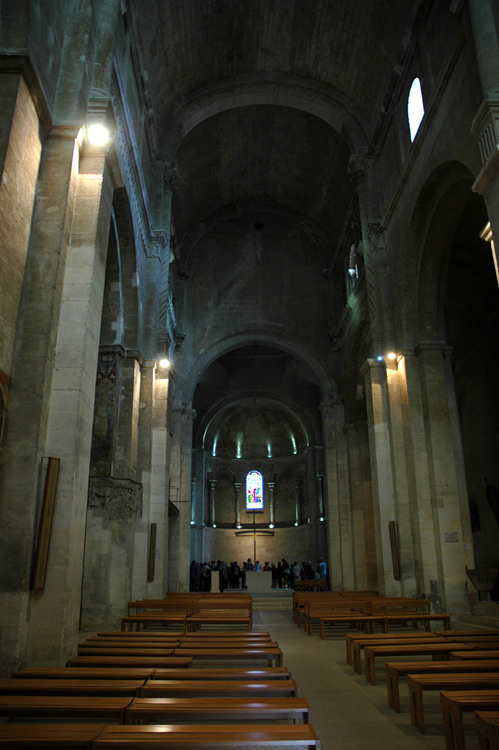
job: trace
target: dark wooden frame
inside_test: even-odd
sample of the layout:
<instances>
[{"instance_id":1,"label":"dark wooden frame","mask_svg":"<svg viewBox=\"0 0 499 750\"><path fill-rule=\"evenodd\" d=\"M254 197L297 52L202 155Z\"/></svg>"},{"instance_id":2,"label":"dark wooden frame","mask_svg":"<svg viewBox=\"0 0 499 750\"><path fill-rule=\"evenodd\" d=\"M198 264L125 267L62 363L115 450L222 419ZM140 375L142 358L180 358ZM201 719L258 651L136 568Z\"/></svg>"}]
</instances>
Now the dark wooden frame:
<instances>
[{"instance_id":1,"label":"dark wooden frame","mask_svg":"<svg viewBox=\"0 0 499 750\"><path fill-rule=\"evenodd\" d=\"M391 551L392 558L393 572L395 580L400 580L401 576L399 554L398 544L397 537L396 525L394 521L389 521L389 531Z\"/></svg>"},{"instance_id":2,"label":"dark wooden frame","mask_svg":"<svg viewBox=\"0 0 499 750\"><path fill-rule=\"evenodd\" d=\"M49 551L52 526L59 473L60 463L60 458L49 457L48 459L38 535L32 582L31 588L36 591L44 588Z\"/></svg>"}]
</instances>

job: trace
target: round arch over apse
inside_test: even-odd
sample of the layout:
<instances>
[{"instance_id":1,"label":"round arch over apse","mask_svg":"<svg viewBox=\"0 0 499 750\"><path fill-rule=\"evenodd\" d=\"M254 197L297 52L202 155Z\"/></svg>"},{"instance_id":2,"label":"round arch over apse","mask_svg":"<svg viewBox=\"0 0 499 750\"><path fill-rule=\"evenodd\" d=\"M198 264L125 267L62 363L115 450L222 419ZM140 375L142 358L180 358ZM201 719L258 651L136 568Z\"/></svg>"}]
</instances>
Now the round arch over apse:
<instances>
[{"instance_id":1,"label":"round arch over apse","mask_svg":"<svg viewBox=\"0 0 499 750\"><path fill-rule=\"evenodd\" d=\"M419 341L444 337L443 322L443 310L444 298L442 286L445 282L445 272L455 231L461 214L472 191L473 175L466 166L458 162L447 162L433 172L422 189L416 203L407 237L406 252L399 268L402 281L399 288L405 290L400 300L401 320L401 334L405 346L415 346Z\"/></svg>"},{"instance_id":2,"label":"round arch over apse","mask_svg":"<svg viewBox=\"0 0 499 750\"><path fill-rule=\"evenodd\" d=\"M307 415L286 397L281 397L277 401L275 394L262 392L254 393L250 391L243 393L235 393L228 397L213 404L200 423L199 427L196 447L201 448L211 423L218 413L224 411L244 398L257 396L262 401L268 402L270 404L274 403L292 416L300 424L304 434L309 443L315 444L317 440L314 427Z\"/></svg>"},{"instance_id":3,"label":"round arch over apse","mask_svg":"<svg viewBox=\"0 0 499 750\"><path fill-rule=\"evenodd\" d=\"M268 345L292 355L308 366L315 376L321 392L322 400L326 402L337 400L337 384L328 377L321 364L300 346L282 338L263 333L240 333L222 340L203 352L191 368L186 377L182 390L182 404L187 405L192 403L196 387L204 371L222 355L237 348L254 344Z\"/></svg>"}]
</instances>

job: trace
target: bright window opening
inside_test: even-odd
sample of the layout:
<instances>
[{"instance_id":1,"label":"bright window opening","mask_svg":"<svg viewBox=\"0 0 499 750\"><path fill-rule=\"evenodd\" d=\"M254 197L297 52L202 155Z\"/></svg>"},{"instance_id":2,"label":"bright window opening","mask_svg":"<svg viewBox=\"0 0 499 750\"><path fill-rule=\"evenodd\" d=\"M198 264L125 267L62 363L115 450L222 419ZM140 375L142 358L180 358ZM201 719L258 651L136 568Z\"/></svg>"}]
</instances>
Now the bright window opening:
<instances>
[{"instance_id":1,"label":"bright window opening","mask_svg":"<svg viewBox=\"0 0 499 750\"><path fill-rule=\"evenodd\" d=\"M408 99L408 116L410 132L411 142L414 140L424 115L424 107L420 80L419 78L415 78L411 86Z\"/></svg>"}]
</instances>

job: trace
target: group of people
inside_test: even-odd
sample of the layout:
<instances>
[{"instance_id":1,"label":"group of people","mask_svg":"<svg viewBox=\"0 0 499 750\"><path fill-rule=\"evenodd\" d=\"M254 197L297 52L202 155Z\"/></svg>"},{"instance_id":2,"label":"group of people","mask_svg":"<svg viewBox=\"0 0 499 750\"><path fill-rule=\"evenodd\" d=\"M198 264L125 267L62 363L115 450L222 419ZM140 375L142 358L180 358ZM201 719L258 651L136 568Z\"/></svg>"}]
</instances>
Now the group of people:
<instances>
[{"instance_id":1,"label":"group of people","mask_svg":"<svg viewBox=\"0 0 499 750\"><path fill-rule=\"evenodd\" d=\"M211 591L211 571L219 571L219 590L223 591L227 589L246 589L246 571L271 571L272 588L279 588L294 589L297 581L304 580L327 580L327 564L323 558L319 558L316 565L309 561L298 564L295 560L292 564L283 558L275 564L267 561L262 565L258 560L254 563L249 559L240 565L235 560L229 563L222 561L200 562L192 561L190 567L190 591Z\"/></svg>"}]
</instances>

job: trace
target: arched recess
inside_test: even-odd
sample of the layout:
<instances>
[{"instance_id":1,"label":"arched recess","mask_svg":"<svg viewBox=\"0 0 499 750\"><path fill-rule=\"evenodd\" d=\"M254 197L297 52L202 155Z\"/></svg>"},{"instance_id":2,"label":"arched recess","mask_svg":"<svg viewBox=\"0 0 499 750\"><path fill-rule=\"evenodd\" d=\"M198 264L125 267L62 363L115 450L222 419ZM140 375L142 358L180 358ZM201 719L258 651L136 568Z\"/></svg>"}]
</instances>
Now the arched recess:
<instances>
[{"instance_id":1,"label":"arched recess","mask_svg":"<svg viewBox=\"0 0 499 750\"><path fill-rule=\"evenodd\" d=\"M224 354L238 348L255 344L266 345L290 354L297 359L310 370L319 387L323 401L335 400L338 396L336 382L329 378L323 367L303 346L288 340L283 335L277 336L269 332L243 332L226 337L211 346L202 353L190 369L179 391L179 398L184 405L192 404L195 389L201 376L209 366Z\"/></svg>"},{"instance_id":2,"label":"arched recess","mask_svg":"<svg viewBox=\"0 0 499 750\"><path fill-rule=\"evenodd\" d=\"M422 342L440 342L451 350L451 365L447 371L449 407L456 410L456 445L464 461L457 460L458 470L462 472L462 488L461 510L464 527L471 527L476 568L499 567L499 469L497 458L499 451L499 397L496 374L499 367L497 340L497 325L499 321L499 292L489 245L479 237L488 219L484 202L480 196L472 192L473 176L462 164L452 163L444 165L432 175L422 192L415 211L408 242L407 275L403 286L407 290L415 278L414 293L404 304L404 340L409 346Z\"/></svg>"}]
</instances>

